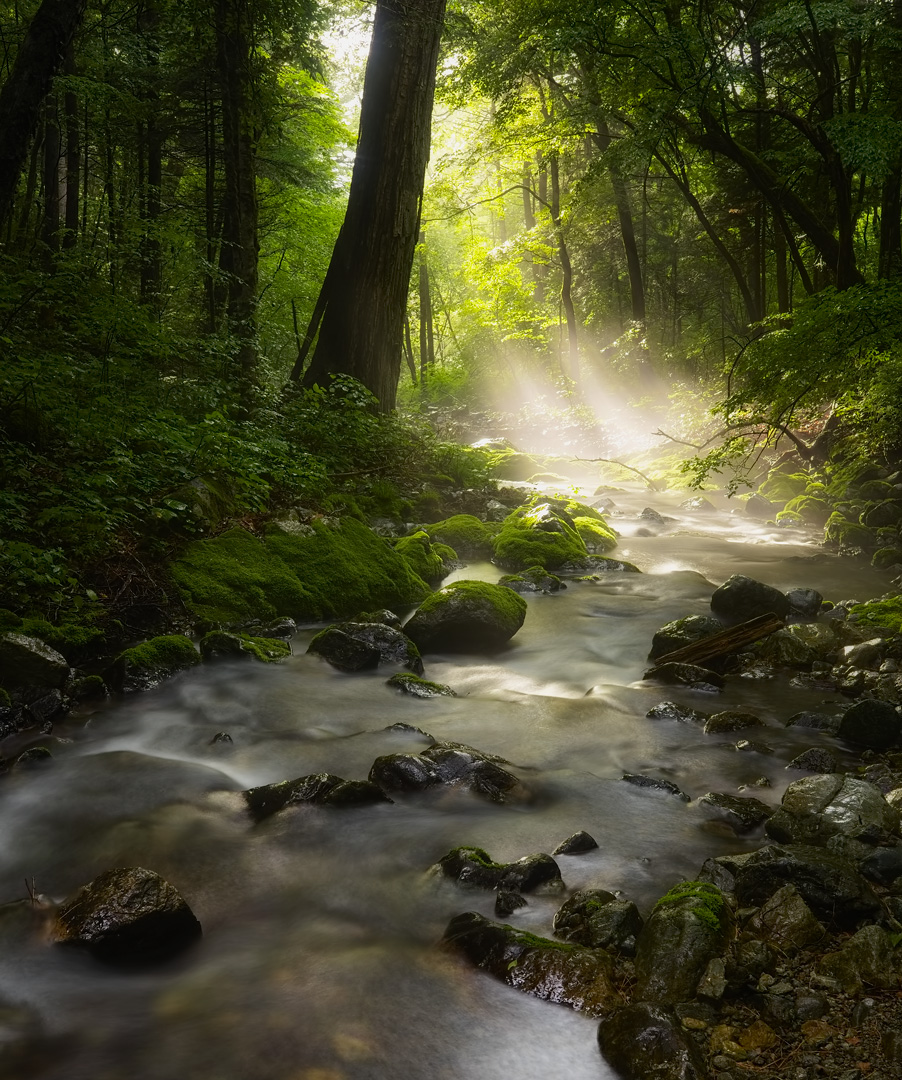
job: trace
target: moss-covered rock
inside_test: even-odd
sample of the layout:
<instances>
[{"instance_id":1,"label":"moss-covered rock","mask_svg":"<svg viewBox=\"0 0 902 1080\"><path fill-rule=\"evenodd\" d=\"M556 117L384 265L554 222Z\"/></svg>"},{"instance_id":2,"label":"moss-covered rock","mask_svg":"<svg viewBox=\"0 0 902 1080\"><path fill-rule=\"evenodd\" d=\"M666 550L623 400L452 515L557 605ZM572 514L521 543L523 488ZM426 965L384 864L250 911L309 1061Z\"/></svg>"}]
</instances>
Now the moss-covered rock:
<instances>
[{"instance_id":1,"label":"moss-covered rock","mask_svg":"<svg viewBox=\"0 0 902 1080\"><path fill-rule=\"evenodd\" d=\"M105 674L106 682L117 692L125 693L149 689L181 671L201 663L201 657L190 640L182 635L169 635L153 638L120 654Z\"/></svg>"},{"instance_id":2,"label":"moss-covered rock","mask_svg":"<svg viewBox=\"0 0 902 1080\"><path fill-rule=\"evenodd\" d=\"M339 522L314 521L311 525L291 527L290 523L270 526L262 540L242 528L234 528L218 537L191 543L170 566L171 575L189 608L201 620L230 624L287 616L315 621L377 606L408 606L423 600L430 587L413 571L408 560L361 522L347 516Z\"/></svg>"},{"instance_id":3,"label":"moss-covered rock","mask_svg":"<svg viewBox=\"0 0 902 1080\"><path fill-rule=\"evenodd\" d=\"M321 656L334 666L344 671L357 671L384 663L402 666L418 674L422 674L423 666L418 649L411 639L403 632L383 623L344 622L327 628L314 636L308 647L308 652Z\"/></svg>"},{"instance_id":4,"label":"moss-covered rock","mask_svg":"<svg viewBox=\"0 0 902 1080\"><path fill-rule=\"evenodd\" d=\"M589 553L601 553L613 550L617 545L617 535L606 523L580 516L575 516L573 520L579 534Z\"/></svg>"},{"instance_id":5,"label":"moss-covered rock","mask_svg":"<svg viewBox=\"0 0 902 1080\"><path fill-rule=\"evenodd\" d=\"M894 547L883 547L877 550L872 557L871 561L871 565L878 569L884 569L902 563L902 548L893 546Z\"/></svg>"},{"instance_id":6,"label":"moss-covered rock","mask_svg":"<svg viewBox=\"0 0 902 1080\"><path fill-rule=\"evenodd\" d=\"M867 527L855 521L850 520L837 510L830 515L825 527L825 542L836 546L843 550L858 548L864 551L874 551L878 545L875 533Z\"/></svg>"},{"instance_id":7,"label":"moss-covered rock","mask_svg":"<svg viewBox=\"0 0 902 1080\"><path fill-rule=\"evenodd\" d=\"M555 509L548 501L534 500L507 516L494 543L494 561L505 568L516 571L538 565L550 570L586 557L589 552L570 514Z\"/></svg>"},{"instance_id":8,"label":"moss-covered rock","mask_svg":"<svg viewBox=\"0 0 902 1080\"><path fill-rule=\"evenodd\" d=\"M422 651L447 649L467 651L475 649L500 647L516 634L524 622L527 608L526 602L511 590L498 585L474 581L457 581L428 597L415 613L405 628L407 634Z\"/></svg>"},{"instance_id":9,"label":"moss-covered rock","mask_svg":"<svg viewBox=\"0 0 902 1080\"><path fill-rule=\"evenodd\" d=\"M894 498L871 504L860 516L860 522L870 528L880 530L889 528L894 529L902 522L902 502Z\"/></svg>"},{"instance_id":10,"label":"moss-covered rock","mask_svg":"<svg viewBox=\"0 0 902 1080\"><path fill-rule=\"evenodd\" d=\"M693 615L672 621L664 625L654 634L649 657L655 659L676 650L716 634L723 630L723 624L712 616Z\"/></svg>"},{"instance_id":11,"label":"moss-covered rock","mask_svg":"<svg viewBox=\"0 0 902 1080\"><path fill-rule=\"evenodd\" d=\"M857 493L858 497L864 500L874 502L892 499L896 493L891 484L884 480L880 479L871 479L857 484Z\"/></svg>"},{"instance_id":12,"label":"moss-covered rock","mask_svg":"<svg viewBox=\"0 0 902 1080\"><path fill-rule=\"evenodd\" d=\"M799 513L792 511L784 510L778 512L775 517L777 524L782 527L793 527L800 526L804 524L802 517Z\"/></svg>"},{"instance_id":13,"label":"moss-covered rock","mask_svg":"<svg viewBox=\"0 0 902 1080\"><path fill-rule=\"evenodd\" d=\"M529 455L510 450L500 450L492 452L489 456L489 468L492 475L501 479L517 481L526 481L532 476L540 472L542 468L541 463L535 458Z\"/></svg>"},{"instance_id":14,"label":"moss-covered rock","mask_svg":"<svg viewBox=\"0 0 902 1080\"><path fill-rule=\"evenodd\" d=\"M786 466L771 471L765 480L758 488L758 494L772 501L786 503L804 494L811 479L810 474L799 471L786 471Z\"/></svg>"},{"instance_id":15,"label":"moss-covered rock","mask_svg":"<svg viewBox=\"0 0 902 1080\"><path fill-rule=\"evenodd\" d=\"M254 637L243 634L234 634L221 631L211 631L200 640L200 654L205 661L220 658L251 658L261 662L275 662L291 655L291 647L287 642L276 638Z\"/></svg>"},{"instance_id":16,"label":"moss-covered rock","mask_svg":"<svg viewBox=\"0 0 902 1080\"><path fill-rule=\"evenodd\" d=\"M797 513L805 523L820 526L825 525L832 511L829 503L824 499L806 494L802 494L789 501L783 511Z\"/></svg>"},{"instance_id":17,"label":"moss-covered rock","mask_svg":"<svg viewBox=\"0 0 902 1080\"><path fill-rule=\"evenodd\" d=\"M449 546L457 554L467 557L489 557L492 552L492 530L475 516L467 514L458 514L428 526L426 532L433 542Z\"/></svg>"},{"instance_id":18,"label":"moss-covered rock","mask_svg":"<svg viewBox=\"0 0 902 1080\"><path fill-rule=\"evenodd\" d=\"M540 566L533 566L523 571L519 574L505 575L500 578L498 584L522 594L539 593L552 593L566 588L566 584L557 576L549 573Z\"/></svg>"},{"instance_id":19,"label":"moss-covered rock","mask_svg":"<svg viewBox=\"0 0 902 1080\"><path fill-rule=\"evenodd\" d=\"M424 581L432 583L440 580L446 573L444 561L430 541L429 537L425 531L420 530L409 536L403 537L395 542L395 551L405 559L415 574Z\"/></svg>"}]
</instances>

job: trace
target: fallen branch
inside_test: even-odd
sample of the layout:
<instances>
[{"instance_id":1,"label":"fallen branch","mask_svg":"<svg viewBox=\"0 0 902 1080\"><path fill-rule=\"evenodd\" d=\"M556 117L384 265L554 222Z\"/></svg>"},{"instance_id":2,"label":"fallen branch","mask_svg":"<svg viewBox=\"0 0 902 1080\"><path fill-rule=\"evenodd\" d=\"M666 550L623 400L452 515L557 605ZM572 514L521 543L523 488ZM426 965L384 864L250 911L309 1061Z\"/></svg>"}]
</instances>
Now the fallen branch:
<instances>
[{"instance_id":1,"label":"fallen branch","mask_svg":"<svg viewBox=\"0 0 902 1080\"><path fill-rule=\"evenodd\" d=\"M655 666L671 663L688 663L695 664L729 654L747 646L783 628L786 623L773 613L767 613L654 659Z\"/></svg>"},{"instance_id":2,"label":"fallen branch","mask_svg":"<svg viewBox=\"0 0 902 1080\"><path fill-rule=\"evenodd\" d=\"M577 457L569 459L572 461L587 463L607 463L615 465L634 473L644 480L650 490L657 491L664 490L659 484L637 468L614 459L600 458L592 458L586 459Z\"/></svg>"}]
</instances>

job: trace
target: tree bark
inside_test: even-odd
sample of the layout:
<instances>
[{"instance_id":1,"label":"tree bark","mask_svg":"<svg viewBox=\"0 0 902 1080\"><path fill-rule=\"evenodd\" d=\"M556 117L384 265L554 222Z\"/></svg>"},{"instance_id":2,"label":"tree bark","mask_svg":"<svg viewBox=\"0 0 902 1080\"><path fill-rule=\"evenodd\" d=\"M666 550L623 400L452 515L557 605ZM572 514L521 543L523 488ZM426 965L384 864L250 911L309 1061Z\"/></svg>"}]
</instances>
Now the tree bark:
<instances>
[{"instance_id":1,"label":"tree bark","mask_svg":"<svg viewBox=\"0 0 902 1080\"><path fill-rule=\"evenodd\" d=\"M565 313L568 341L568 374L574 382L579 382L579 358L576 314L572 296L572 283L573 279L572 266L562 227L560 203L560 185L558 159L556 155L552 155L549 161L549 172L551 187L550 215L552 219L562 271L561 302Z\"/></svg>"},{"instance_id":2,"label":"tree bark","mask_svg":"<svg viewBox=\"0 0 902 1080\"><path fill-rule=\"evenodd\" d=\"M26 157L29 140L37 128L43 103L83 15L86 0L43 0L31 22L18 52L12 71L0 90L0 223L5 222L11 210L19 177Z\"/></svg>"},{"instance_id":3,"label":"tree bark","mask_svg":"<svg viewBox=\"0 0 902 1080\"><path fill-rule=\"evenodd\" d=\"M372 40L365 78L358 143L346 215L322 289L322 320L313 359L303 381L308 385L325 382L330 374L343 373L358 379L374 394L382 411L394 408L401 361L403 327L412 265L420 225L420 203L430 147L431 119L439 41L444 20L445 0L377 0ZM299 357L291 376L299 379L304 357Z\"/></svg>"},{"instance_id":4,"label":"tree bark","mask_svg":"<svg viewBox=\"0 0 902 1080\"><path fill-rule=\"evenodd\" d=\"M78 101L75 93L71 90L67 90L64 96L64 106L66 137L66 149L65 226L65 232L63 238L63 247L68 248L75 246L78 236L80 218L81 170L81 155ZM66 55L66 75L74 75L76 70L71 44Z\"/></svg>"}]
</instances>

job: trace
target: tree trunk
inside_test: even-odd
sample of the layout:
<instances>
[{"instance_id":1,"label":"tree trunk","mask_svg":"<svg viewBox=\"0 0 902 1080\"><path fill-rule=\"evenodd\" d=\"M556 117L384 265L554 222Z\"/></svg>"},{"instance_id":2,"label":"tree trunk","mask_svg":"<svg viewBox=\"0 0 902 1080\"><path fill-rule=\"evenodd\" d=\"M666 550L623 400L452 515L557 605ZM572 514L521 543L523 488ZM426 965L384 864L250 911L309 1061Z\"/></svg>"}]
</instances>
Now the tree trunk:
<instances>
[{"instance_id":1,"label":"tree trunk","mask_svg":"<svg viewBox=\"0 0 902 1080\"><path fill-rule=\"evenodd\" d=\"M434 365L434 345L433 315L428 262L425 246L426 241L425 233L421 232L419 238L419 255L418 278L420 335L420 382L425 386L430 368Z\"/></svg>"},{"instance_id":2,"label":"tree trunk","mask_svg":"<svg viewBox=\"0 0 902 1080\"><path fill-rule=\"evenodd\" d=\"M549 161L549 172L551 184L551 197L550 210L562 269L561 302L564 309L568 334L568 365L570 378L575 382L579 382L579 358L576 315L572 297L572 265L563 232L560 207L560 186L558 160L557 155L552 155Z\"/></svg>"},{"instance_id":3,"label":"tree trunk","mask_svg":"<svg viewBox=\"0 0 902 1080\"><path fill-rule=\"evenodd\" d=\"M147 0L139 17L139 33L144 38L147 61L148 81L144 95L147 119L144 128L144 152L146 156L146 168L144 198L144 232L141 243L141 268L140 293L142 302L155 306L159 304L162 281L162 249L159 236L159 219L161 208L162 164L163 137L156 117L159 96L157 84L160 46L158 35L160 16L156 0Z\"/></svg>"},{"instance_id":4,"label":"tree trunk","mask_svg":"<svg viewBox=\"0 0 902 1080\"><path fill-rule=\"evenodd\" d=\"M419 229L421 196L430 146L431 119L439 41L444 20L445 0L377 0L371 46L365 77L358 144L345 220L338 238L322 289L322 319L315 351L304 383L324 383L331 373L345 373L359 380L375 395L382 411L394 408L400 368L403 326L411 271ZM291 374L296 380L302 372L303 356Z\"/></svg>"},{"instance_id":5,"label":"tree trunk","mask_svg":"<svg viewBox=\"0 0 902 1080\"><path fill-rule=\"evenodd\" d=\"M60 181L59 170L61 154L61 143L56 96L47 97L45 105L43 171L43 215L41 238L50 256L59 251L60 241Z\"/></svg>"},{"instance_id":6,"label":"tree trunk","mask_svg":"<svg viewBox=\"0 0 902 1080\"><path fill-rule=\"evenodd\" d=\"M86 0L42 0L19 49L12 71L0 90L0 223L5 222L9 215L30 139L37 128L43 103L83 15Z\"/></svg>"},{"instance_id":7,"label":"tree trunk","mask_svg":"<svg viewBox=\"0 0 902 1080\"><path fill-rule=\"evenodd\" d=\"M216 11L217 52L222 98L223 155L225 189L223 229L220 264L227 276L227 319L229 331L237 343L236 356L240 407L245 414L252 412L257 388L257 353L256 308L258 272L258 258L255 133L251 115L252 49L250 38L250 14L246 0L217 0Z\"/></svg>"},{"instance_id":8,"label":"tree trunk","mask_svg":"<svg viewBox=\"0 0 902 1080\"><path fill-rule=\"evenodd\" d=\"M900 230L900 215L902 215L902 164L897 163L884 181L881 201L878 271L879 277L883 279L898 277L902 271L902 230Z\"/></svg>"},{"instance_id":9,"label":"tree trunk","mask_svg":"<svg viewBox=\"0 0 902 1080\"><path fill-rule=\"evenodd\" d=\"M64 96L64 107L66 134L65 203L65 232L63 238L64 248L72 248L77 242L80 218L81 171L81 155L78 101L75 93L69 89ZM67 52L65 69L67 75L75 75L75 65L73 52L71 46Z\"/></svg>"}]
</instances>

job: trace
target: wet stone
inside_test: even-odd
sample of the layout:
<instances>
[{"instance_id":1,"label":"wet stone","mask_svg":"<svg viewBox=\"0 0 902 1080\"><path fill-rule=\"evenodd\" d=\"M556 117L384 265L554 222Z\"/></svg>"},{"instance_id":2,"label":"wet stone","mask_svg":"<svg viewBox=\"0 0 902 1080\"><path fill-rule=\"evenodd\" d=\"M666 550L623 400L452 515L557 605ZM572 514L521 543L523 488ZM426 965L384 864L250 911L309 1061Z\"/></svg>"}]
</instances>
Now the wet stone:
<instances>
[{"instance_id":1,"label":"wet stone","mask_svg":"<svg viewBox=\"0 0 902 1080\"><path fill-rule=\"evenodd\" d=\"M643 921L636 905L630 901L620 900L611 892L597 889L585 889L577 892L565 902L554 916L553 926L555 935L565 941L593 948L604 948L629 955L635 954L637 936L641 932Z\"/></svg>"},{"instance_id":2,"label":"wet stone","mask_svg":"<svg viewBox=\"0 0 902 1080\"><path fill-rule=\"evenodd\" d=\"M509 916L518 910L526 906L528 902L523 896L515 892L509 891L498 891L495 901L494 909L496 915L503 917Z\"/></svg>"},{"instance_id":3,"label":"wet stone","mask_svg":"<svg viewBox=\"0 0 902 1080\"><path fill-rule=\"evenodd\" d=\"M877 750L887 749L898 744L902 730L902 719L894 707L887 702L876 700L863 700L851 706L842 717L837 734L843 739L855 745Z\"/></svg>"},{"instance_id":4,"label":"wet stone","mask_svg":"<svg viewBox=\"0 0 902 1080\"><path fill-rule=\"evenodd\" d=\"M552 851L552 855L571 854L577 854L598 848L598 843L591 835L584 831L578 831L563 841Z\"/></svg>"},{"instance_id":5,"label":"wet stone","mask_svg":"<svg viewBox=\"0 0 902 1080\"><path fill-rule=\"evenodd\" d=\"M647 718L659 720L670 720L679 722L703 724L707 719L707 714L670 701L663 701L651 708L646 714Z\"/></svg>"},{"instance_id":6,"label":"wet stone","mask_svg":"<svg viewBox=\"0 0 902 1080\"><path fill-rule=\"evenodd\" d=\"M677 797L683 801L687 802L691 801L689 796L684 792L673 782L663 779L640 774L624 773L621 778L624 782L636 787L655 790Z\"/></svg>"},{"instance_id":7,"label":"wet stone","mask_svg":"<svg viewBox=\"0 0 902 1080\"><path fill-rule=\"evenodd\" d=\"M862 874L869 879L885 887L892 886L895 881L902 877L902 846L879 848L867 857L858 865Z\"/></svg>"},{"instance_id":8,"label":"wet stone","mask_svg":"<svg viewBox=\"0 0 902 1080\"><path fill-rule=\"evenodd\" d=\"M438 771L434 765L415 754L391 754L376 758L370 770L368 779L387 792L402 791L421 791L441 783Z\"/></svg>"},{"instance_id":9,"label":"wet stone","mask_svg":"<svg viewBox=\"0 0 902 1080\"><path fill-rule=\"evenodd\" d=\"M791 883L777 890L758 910L746 924L746 929L763 941L782 952L791 954L823 940L826 934L826 930Z\"/></svg>"},{"instance_id":10,"label":"wet stone","mask_svg":"<svg viewBox=\"0 0 902 1080\"><path fill-rule=\"evenodd\" d=\"M219 744L232 744L233 740L230 734L227 732L222 731L215 734L210 741L210 745Z\"/></svg>"},{"instance_id":11,"label":"wet stone","mask_svg":"<svg viewBox=\"0 0 902 1080\"><path fill-rule=\"evenodd\" d=\"M727 710L711 714L706 721L704 728L705 734L713 734L736 731L761 726L761 719L753 713L736 710Z\"/></svg>"},{"instance_id":12,"label":"wet stone","mask_svg":"<svg viewBox=\"0 0 902 1080\"><path fill-rule=\"evenodd\" d=\"M716 693L722 691L724 684L724 678L717 673L701 666L681 663L668 663L654 667L645 672L643 679L670 685L678 685L708 693Z\"/></svg>"},{"instance_id":13,"label":"wet stone","mask_svg":"<svg viewBox=\"0 0 902 1080\"><path fill-rule=\"evenodd\" d=\"M734 796L726 793L708 792L697 800L708 816L724 821L736 831L742 833L750 831L761 825L773 814L773 809L755 798Z\"/></svg>"},{"instance_id":14,"label":"wet stone","mask_svg":"<svg viewBox=\"0 0 902 1080\"><path fill-rule=\"evenodd\" d=\"M772 613L782 618L790 611L790 602L785 594L766 584L742 575L733 575L712 594L711 601L711 610L717 616L731 623L743 622L765 614Z\"/></svg>"},{"instance_id":15,"label":"wet stone","mask_svg":"<svg viewBox=\"0 0 902 1080\"><path fill-rule=\"evenodd\" d=\"M795 770L828 774L835 773L839 767L839 759L830 749L817 747L808 749L792 759L786 767Z\"/></svg>"},{"instance_id":16,"label":"wet stone","mask_svg":"<svg viewBox=\"0 0 902 1080\"><path fill-rule=\"evenodd\" d=\"M773 748L763 743L750 741L744 739L738 741L735 745L735 750L743 752L752 752L767 755L771 755L775 752Z\"/></svg>"},{"instance_id":17,"label":"wet stone","mask_svg":"<svg viewBox=\"0 0 902 1080\"><path fill-rule=\"evenodd\" d=\"M598 1032L598 1039L601 1052L607 1062L625 1080L705 1080L708 1072L695 1046L683 1031L680 1023L671 1010L661 1005L645 1002L640 1002L619 1009L601 1022Z\"/></svg>"},{"instance_id":18,"label":"wet stone","mask_svg":"<svg viewBox=\"0 0 902 1080\"><path fill-rule=\"evenodd\" d=\"M802 727L826 732L835 735L839 730L842 718L841 716L832 716L825 713L813 711L801 711L790 717L787 722L787 727Z\"/></svg>"},{"instance_id":19,"label":"wet stone","mask_svg":"<svg viewBox=\"0 0 902 1080\"><path fill-rule=\"evenodd\" d=\"M331 789L344 782L342 778L333 774L323 773L308 775L294 779L248 789L242 793L249 812L256 822L260 822L289 806L305 803L320 803Z\"/></svg>"},{"instance_id":20,"label":"wet stone","mask_svg":"<svg viewBox=\"0 0 902 1080\"><path fill-rule=\"evenodd\" d=\"M786 596L790 603L790 613L801 618L817 618L823 601L823 596L816 590L808 588L794 588L786 592Z\"/></svg>"},{"instance_id":21,"label":"wet stone","mask_svg":"<svg viewBox=\"0 0 902 1080\"><path fill-rule=\"evenodd\" d=\"M693 615L667 623L656 632L653 638L649 657L654 659L718 633L723 629L722 624L712 616Z\"/></svg>"}]
</instances>

